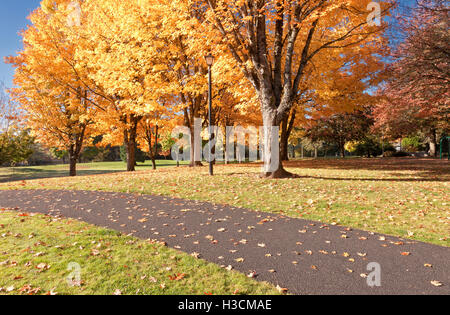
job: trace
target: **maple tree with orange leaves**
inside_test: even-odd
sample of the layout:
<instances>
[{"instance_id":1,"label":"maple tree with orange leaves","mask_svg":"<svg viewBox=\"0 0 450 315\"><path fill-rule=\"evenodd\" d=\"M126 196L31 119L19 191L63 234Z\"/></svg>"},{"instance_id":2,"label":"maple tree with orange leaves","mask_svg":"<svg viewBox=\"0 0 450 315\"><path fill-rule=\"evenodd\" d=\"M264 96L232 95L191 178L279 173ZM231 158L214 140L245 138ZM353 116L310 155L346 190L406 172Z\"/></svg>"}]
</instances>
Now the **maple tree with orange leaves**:
<instances>
[{"instance_id":1,"label":"maple tree with orange leaves","mask_svg":"<svg viewBox=\"0 0 450 315\"><path fill-rule=\"evenodd\" d=\"M321 0L290 1L274 0L269 1L129 0L125 1L111 0L59 1L46 0L30 17L32 24L23 34L25 49L7 61L16 66L16 88L13 94L25 110L27 123L47 145L69 148L73 152L71 160L75 160L81 149L93 135L102 135L101 145L125 145L127 149L127 171L135 171L137 147L144 148L154 160L156 128L166 131L177 124L184 124L194 135L194 118L201 118L203 127L208 123L207 66L203 57L211 51L215 57L213 72L214 86L212 123L222 127L244 125L281 126L281 157L287 156L287 143L294 127L300 126L308 119L326 117L338 112L349 112L365 105L370 99L365 90L376 82L385 48L384 25L374 26L367 21L369 1L343 0L330 2ZM289 176L281 164L277 170L263 175L273 178ZM42 131L63 128L69 136L56 138ZM196 144L191 136L191 167L200 164L195 161ZM383 14L387 14L393 1L381 1ZM271 138L266 136L265 147L271 152ZM53 112L42 109L45 103L52 104ZM266 163L272 158L268 153Z\"/></svg>"}]
</instances>

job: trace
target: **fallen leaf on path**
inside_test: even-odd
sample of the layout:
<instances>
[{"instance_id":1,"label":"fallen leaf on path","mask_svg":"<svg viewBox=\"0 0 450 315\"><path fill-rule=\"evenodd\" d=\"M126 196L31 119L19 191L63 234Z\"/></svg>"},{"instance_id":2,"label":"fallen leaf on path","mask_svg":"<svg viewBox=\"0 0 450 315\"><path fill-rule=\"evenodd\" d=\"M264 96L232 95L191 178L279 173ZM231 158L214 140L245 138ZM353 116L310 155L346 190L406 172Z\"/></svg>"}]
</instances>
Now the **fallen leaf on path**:
<instances>
[{"instance_id":1,"label":"fallen leaf on path","mask_svg":"<svg viewBox=\"0 0 450 315\"><path fill-rule=\"evenodd\" d=\"M444 285L439 281L434 280L430 282L432 283L431 284L436 287L440 287Z\"/></svg>"},{"instance_id":2,"label":"fallen leaf on path","mask_svg":"<svg viewBox=\"0 0 450 315\"><path fill-rule=\"evenodd\" d=\"M280 292L278 293L285 294L289 291L288 290L287 288L283 288L278 285L277 285L276 289Z\"/></svg>"}]
</instances>

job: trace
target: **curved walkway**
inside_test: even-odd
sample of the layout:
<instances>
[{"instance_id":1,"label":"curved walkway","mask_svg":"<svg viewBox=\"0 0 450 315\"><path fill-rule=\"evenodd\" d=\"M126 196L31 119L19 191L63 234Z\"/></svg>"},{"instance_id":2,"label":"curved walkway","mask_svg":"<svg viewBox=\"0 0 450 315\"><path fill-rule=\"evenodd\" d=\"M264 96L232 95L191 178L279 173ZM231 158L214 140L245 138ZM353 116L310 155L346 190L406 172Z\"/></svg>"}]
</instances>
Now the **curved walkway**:
<instances>
[{"instance_id":1,"label":"curved walkway","mask_svg":"<svg viewBox=\"0 0 450 315\"><path fill-rule=\"evenodd\" d=\"M254 272L257 280L264 280L288 289L290 294L450 294L450 248L417 242L336 226L329 226L316 222L279 216L232 207L166 197L98 192L72 191L24 191L0 191L0 207L72 218L113 229L145 239L153 239L166 242L168 246L194 255L211 262L249 274ZM368 287L366 276L372 272L366 269L373 261L381 266L381 287Z\"/></svg>"}]
</instances>

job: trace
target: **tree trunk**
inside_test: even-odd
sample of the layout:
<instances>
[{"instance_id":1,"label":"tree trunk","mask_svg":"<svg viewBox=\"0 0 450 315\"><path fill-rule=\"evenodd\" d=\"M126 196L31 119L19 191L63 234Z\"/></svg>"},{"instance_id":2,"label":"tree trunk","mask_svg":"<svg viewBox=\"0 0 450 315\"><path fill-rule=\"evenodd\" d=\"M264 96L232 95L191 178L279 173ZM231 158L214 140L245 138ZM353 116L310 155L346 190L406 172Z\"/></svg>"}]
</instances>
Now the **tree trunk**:
<instances>
[{"instance_id":1,"label":"tree trunk","mask_svg":"<svg viewBox=\"0 0 450 315\"><path fill-rule=\"evenodd\" d=\"M279 137L278 133L272 131L273 126L278 127L276 124L275 113L270 112L266 111L267 112L263 112L263 120L265 128L264 133L264 168L263 172L262 177L272 179L287 178L294 176L285 170L282 163L280 146Z\"/></svg>"},{"instance_id":2,"label":"tree trunk","mask_svg":"<svg viewBox=\"0 0 450 315\"><path fill-rule=\"evenodd\" d=\"M195 161L196 158L195 153L195 134L194 130L192 130L194 128L191 128L191 137L190 153L190 157L191 161L190 162L189 167L196 167L203 166L202 162L200 161Z\"/></svg>"},{"instance_id":3,"label":"tree trunk","mask_svg":"<svg viewBox=\"0 0 450 315\"><path fill-rule=\"evenodd\" d=\"M281 127L281 136L280 151L281 161L289 161L288 150L288 142L289 138L288 129L289 117L287 116L283 121Z\"/></svg>"},{"instance_id":4,"label":"tree trunk","mask_svg":"<svg viewBox=\"0 0 450 315\"><path fill-rule=\"evenodd\" d=\"M142 117L138 117L134 115L130 115L129 120L130 128L124 130L124 144L126 148L127 152L127 172L134 172L136 165L136 154L137 144L136 140L137 136L137 128L138 124ZM127 119L125 116L125 123L127 123Z\"/></svg>"},{"instance_id":5,"label":"tree trunk","mask_svg":"<svg viewBox=\"0 0 450 315\"><path fill-rule=\"evenodd\" d=\"M296 109L293 109L291 114L285 116L287 117L282 121L281 143L281 153L282 161L288 161L289 159L289 140L293 130L295 122L297 111Z\"/></svg>"},{"instance_id":6,"label":"tree trunk","mask_svg":"<svg viewBox=\"0 0 450 315\"><path fill-rule=\"evenodd\" d=\"M155 139L154 154L152 156L152 162L153 170L156 170L157 168L156 164L156 160L158 153L158 141L159 131L159 127L157 124L155 127Z\"/></svg>"},{"instance_id":7,"label":"tree trunk","mask_svg":"<svg viewBox=\"0 0 450 315\"><path fill-rule=\"evenodd\" d=\"M70 145L67 149L67 150L69 157L69 163L70 167L69 174L72 178L73 177L77 175L76 165L77 167L77 162L80 158L82 148L85 134L86 126L84 126L84 127L80 133L73 136L74 140L74 143L70 144Z\"/></svg>"},{"instance_id":8,"label":"tree trunk","mask_svg":"<svg viewBox=\"0 0 450 315\"><path fill-rule=\"evenodd\" d=\"M69 174L71 177L75 177L77 174L76 168L77 162L77 158L72 154L71 153L69 158L70 162L70 169Z\"/></svg>"},{"instance_id":9,"label":"tree trunk","mask_svg":"<svg viewBox=\"0 0 450 315\"><path fill-rule=\"evenodd\" d=\"M136 145L135 140L131 139L130 138L127 144L126 143L127 155L127 171L129 172L133 172L135 171L136 161Z\"/></svg>"},{"instance_id":10,"label":"tree trunk","mask_svg":"<svg viewBox=\"0 0 450 315\"><path fill-rule=\"evenodd\" d=\"M437 135L436 130L432 130L430 144L429 142L430 147L429 151L429 155L433 157L437 157L437 149L438 145L437 140Z\"/></svg>"},{"instance_id":11,"label":"tree trunk","mask_svg":"<svg viewBox=\"0 0 450 315\"><path fill-rule=\"evenodd\" d=\"M345 150L345 144L341 143L339 145L340 149L341 157L344 158L346 157Z\"/></svg>"}]
</instances>

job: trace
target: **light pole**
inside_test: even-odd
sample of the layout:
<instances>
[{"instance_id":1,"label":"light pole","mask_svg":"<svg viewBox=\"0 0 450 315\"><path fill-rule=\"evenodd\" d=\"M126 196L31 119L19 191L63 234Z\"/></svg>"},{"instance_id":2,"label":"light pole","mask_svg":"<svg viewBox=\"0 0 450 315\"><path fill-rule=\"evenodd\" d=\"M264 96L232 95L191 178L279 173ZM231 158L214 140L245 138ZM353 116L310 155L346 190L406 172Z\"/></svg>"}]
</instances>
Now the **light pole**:
<instances>
[{"instance_id":1,"label":"light pole","mask_svg":"<svg viewBox=\"0 0 450 315\"><path fill-rule=\"evenodd\" d=\"M212 128L212 79L212 66L214 62L214 57L210 52L205 58L206 62L208 66L208 77L209 91L208 95L209 103L209 118L210 144L215 136L213 131ZM210 147L209 150L209 155L210 153L209 160L209 171L210 177L214 175L213 163L214 164L211 154L212 152L212 147Z\"/></svg>"}]
</instances>

